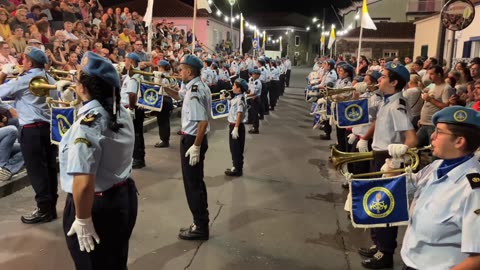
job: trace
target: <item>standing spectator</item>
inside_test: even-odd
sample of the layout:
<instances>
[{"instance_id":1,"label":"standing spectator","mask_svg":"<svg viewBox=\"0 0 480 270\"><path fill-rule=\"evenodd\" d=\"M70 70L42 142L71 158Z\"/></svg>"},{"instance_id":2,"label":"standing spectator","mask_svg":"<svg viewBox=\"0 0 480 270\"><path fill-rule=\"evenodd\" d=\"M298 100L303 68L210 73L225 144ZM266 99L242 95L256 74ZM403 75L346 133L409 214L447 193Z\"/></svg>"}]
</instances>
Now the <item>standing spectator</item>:
<instances>
[{"instance_id":1,"label":"standing spectator","mask_svg":"<svg viewBox=\"0 0 480 270\"><path fill-rule=\"evenodd\" d=\"M80 13L84 22L90 22L92 18L91 9L90 5L84 0L79 0L78 3Z\"/></svg>"},{"instance_id":2,"label":"standing spectator","mask_svg":"<svg viewBox=\"0 0 480 270\"><path fill-rule=\"evenodd\" d=\"M418 147L422 147L430 144L431 140L431 136L435 128L432 121L432 117L434 113L444 108L449 106L449 99L456 91L445 82L443 74L443 69L441 66L435 65L428 70L429 79L427 80L433 83L424 89L426 89L422 95L422 99L425 101L421 111L419 123L419 128L417 132L418 143Z\"/></svg>"},{"instance_id":3,"label":"standing spectator","mask_svg":"<svg viewBox=\"0 0 480 270\"><path fill-rule=\"evenodd\" d=\"M6 9L2 8L0 8L0 36L4 38L2 39L6 41L11 37L11 30L10 26L8 22L10 19L10 15Z\"/></svg>"},{"instance_id":4,"label":"standing spectator","mask_svg":"<svg viewBox=\"0 0 480 270\"><path fill-rule=\"evenodd\" d=\"M189 29L186 36L187 40L187 43L190 44L192 43L193 39L193 37L191 29Z\"/></svg>"},{"instance_id":5,"label":"standing spectator","mask_svg":"<svg viewBox=\"0 0 480 270\"><path fill-rule=\"evenodd\" d=\"M425 73L422 77L422 82L426 88L428 86L432 83L432 81L430 77L430 71L429 73L430 68L437 65L438 64L438 60L436 58L432 57L431 57L424 61L423 69L427 71Z\"/></svg>"},{"instance_id":6,"label":"standing spectator","mask_svg":"<svg viewBox=\"0 0 480 270\"><path fill-rule=\"evenodd\" d=\"M408 107L410 108L410 114L412 124L417 131L418 129L418 122L420 118L420 113L423 106L423 101L421 97L423 86L420 76L416 74L410 74L410 80L407 84L407 89L403 91L403 96L406 98Z\"/></svg>"},{"instance_id":7,"label":"standing spectator","mask_svg":"<svg viewBox=\"0 0 480 270\"><path fill-rule=\"evenodd\" d=\"M473 62L470 67L470 74L472 78L472 81L476 82L476 81L480 79L480 63L476 62Z\"/></svg>"},{"instance_id":8,"label":"standing spectator","mask_svg":"<svg viewBox=\"0 0 480 270\"><path fill-rule=\"evenodd\" d=\"M108 28L113 29L115 26L115 18L113 13L113 9L112 8L108 8L106 13L102 16L102 22L105 23L105 27Z\"/></svg>"}]
</instances>

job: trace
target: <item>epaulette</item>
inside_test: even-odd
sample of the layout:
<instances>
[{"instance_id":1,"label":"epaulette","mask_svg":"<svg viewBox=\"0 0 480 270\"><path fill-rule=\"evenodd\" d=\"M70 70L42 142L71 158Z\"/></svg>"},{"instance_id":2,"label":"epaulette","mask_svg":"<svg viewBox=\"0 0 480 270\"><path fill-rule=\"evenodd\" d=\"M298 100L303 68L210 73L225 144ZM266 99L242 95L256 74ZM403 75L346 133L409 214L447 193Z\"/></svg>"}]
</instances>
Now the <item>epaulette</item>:
<instances>
[{"instance_id":1,"label":"epaulette","mask_svg":"<svg viewBox=\"0 0 480 270\"><path fill-rule=\"evenodd\" d=\"M402 111L406 113L407 112L406 109L406 100L402 98L400 98L399 101L399 105L402 105L398 107L397 110Z\"/></svg>"},{"instance_id":2,"label":"epaulette","mask_svg":"<svg viewBox=\"0 0 480 270\"><path fill-rule=\"evenodd\" d=\"M90 127L94 121L102 115L97 112L90 112L82 119L80 124L89 126Z\"/></svg>"},{"instance_id":3,"label":"epaulette","mask_svg":"<svg viewBox=\"0 0 480 270\"><path fill-rule=\"evenodd\" d=\"M258 83L258 81L255 81L255 85L259 84Z\"/></svg>"},{"instance_id":4,"label":"epaulette","mask_svg":"<svg viewBox=\"0 0 480 270\"><path fill-rule=\"evenodd\" d=\"M198 85L193 85L191 91L194 92L198 92Z\"/></svg>"},{"instance_id":5,"label":"epaulette","mask_svg":"<svg viewBox=\"0 0 480 270\"><path fill-rule=\"evenodd\" d=\"M471 173L466 175L467 179L468 179L472 189L479 188L480 186L480 174L478 173Z\"/></svg>"}]
</instances>

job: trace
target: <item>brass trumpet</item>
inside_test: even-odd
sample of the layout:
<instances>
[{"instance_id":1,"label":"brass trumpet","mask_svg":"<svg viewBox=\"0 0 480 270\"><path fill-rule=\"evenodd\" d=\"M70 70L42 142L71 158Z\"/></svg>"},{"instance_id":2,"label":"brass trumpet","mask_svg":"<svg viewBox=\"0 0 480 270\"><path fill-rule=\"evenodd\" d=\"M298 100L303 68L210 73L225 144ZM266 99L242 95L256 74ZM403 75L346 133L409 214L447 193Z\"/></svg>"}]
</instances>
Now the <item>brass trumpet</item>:
<instances>
[{"instance_id":1,"label":"brass trumpet","mask_svg":"<svg viewBox=\"0 0 480 270\"><path fill-rule=\"evenodd\" d=\"M348 171L347 172L343 170L343 165L350 163L374 160L374 151L361 153L357 152L342 152L338 150L334 147L332 147L331 154L331 158L333 165L342 175L346 175ZM411 148L407 150L406 155L410 156L411 163L410 167L414 170L418 167L420 160L418 154L419 151L426 150L431 150L432 146L431 145L421 148ZM356 178L360 177L365 177L381 175L386 172L379 171L378 172L374 172L355 174L351 176ZM388 173L401 173L405 172L405 168L393 169L395 170L388 171Z\"/></svg>"},{"instance_id":2,"label":"brass trumpet","mask_svg":"<svg viewBox=\"0 0 480 270\"><path fill-rule=\"evenodd\" d=\"M128 75L131 77L133 77L133 75L138 74L143 76L147 76L151 77L155 76L154 72L148 72L137 69L135 69L131 66L129 70L128 71ZM166 76L162 74L160 78L168 79L169 83L170 84L166 85L155 83L155 85L158 85L171 88L178 85L178 81L177 81L176 77L170 76Z\"/></svg>"},{"instance_id":3,"label":"brass trumpet","mask_svg":"<svg viewBox=\"0 0 480 270\"><path fill-rule=\"evenodd\" d=\"M212 99L212 101L218 101L223 99L220 97L222 94L226 95L224 97L225 99L230 98L233 92L233 90L232 89L228 90L224 89L223 90L219 90L221 91L217 93L213 93L211 94L212 98L215 96L219 96L219 98L215 99Z\"/></svg>"},{"instance_id":4,"label":"brass trumpet","mask_svg":"<svg viewBox=\"0 0 480 270\"><path fill-rule=\"evenodd\" d=\"M73 80L75 74L70 73L70 71L59 70L52 67L48 70L48 73L56 80L61 80L59 79L68 80Z\"/></svg>"},{"instance_id":5,"label":"brass trumpet","mask_svg":"<svg viewBox=\"0 0 480 270\"><path fill-rule=\"evenodd\" d=\"M37 76L33 78L32 78L29 83L29 90L32 94L32 95L40 97L48 97L49 95L49 91L52 90L56 90L57 86L50 84L46 78L41 76ZM52 101L50 102L54 102L64 104L68 104L72 106L74 106L80 103L81 101L80 97L77 94L77 99L71 103ZM70 85L67 89L74 91L75 87Z\"/></svg>"},{"instance_id":6,"label":"brass trumpet","mask_svg":"<svg viewBox=\"0 0 480 270\"><path fill-rule=\"evenodd\" d=\"M356 91L356 89L354 88L329 88L327 87L326 89L322 89L319 93L320 97L331 98L336 95L338 95L352 92L352 93Z\"/></svg>"}]
</instances>

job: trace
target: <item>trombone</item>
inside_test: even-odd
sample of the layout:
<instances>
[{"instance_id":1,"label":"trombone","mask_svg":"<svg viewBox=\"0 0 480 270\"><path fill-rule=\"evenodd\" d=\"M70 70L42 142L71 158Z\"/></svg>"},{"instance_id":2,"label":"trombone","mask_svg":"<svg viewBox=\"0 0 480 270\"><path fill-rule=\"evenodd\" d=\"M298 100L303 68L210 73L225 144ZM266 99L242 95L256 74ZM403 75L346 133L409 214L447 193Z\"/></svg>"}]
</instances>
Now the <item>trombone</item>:
<instances>
[{"instance_id":1,"label":"trombone","mask_svg":"<svg viewBox=\"0 0 480 270\"><path fill-rule=\"evenodd\" d=\"M346 176L349 171L344 171L344 166L350 163L374 160L374 151L361 153L357 152L343 152L338 150L334 147L332 147L331 154L331 158L334 168L339 171L342 175ZM412 170L417 170L420 160L418 153L420 151L429 150L433 149L431 145L425 147L421 148L412 148L408 149L406 153L410 158L411 162L410 166ZM355 174L351 176L355 178L360 177L367 177L381 175L386 172L378 171L374 172ZM395 170L388 171L388 173L401 173L405 172L405 168L393 169Z\"/></svg>"},{"instance_id":2,"label":"trombone","mask_svg":"<svg viewBox=\"0 0 480 270\"><path fill-rule=\"evenodd\" d=\"M231 97L233 93L233 89L228 90L224 89L222 90L221 90L217 93L213 93L211 94L212 98L215 96L219 96L218 97L217 99L212 99L212 101L218 101L226 99L231 98Z\"/></svg>"}]
</instances>

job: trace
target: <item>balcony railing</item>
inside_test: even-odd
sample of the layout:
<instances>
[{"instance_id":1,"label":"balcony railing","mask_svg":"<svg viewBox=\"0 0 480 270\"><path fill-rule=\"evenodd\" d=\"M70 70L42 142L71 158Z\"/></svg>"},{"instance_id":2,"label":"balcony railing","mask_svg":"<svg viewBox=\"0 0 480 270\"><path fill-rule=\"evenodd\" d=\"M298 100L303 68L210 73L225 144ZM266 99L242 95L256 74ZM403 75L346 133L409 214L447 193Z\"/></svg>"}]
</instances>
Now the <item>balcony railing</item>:
<instances>
[{"instance_id":1,"label":"balcony railing","mask_svg":"<svg viewBox=\"0 0 480 270\"><path fill-rule=\"evenodd\" d=\"M443 0L408 0L407 7L407 13L429 13L440 12L443 6Z\"/></svg>"}]
</instances>

